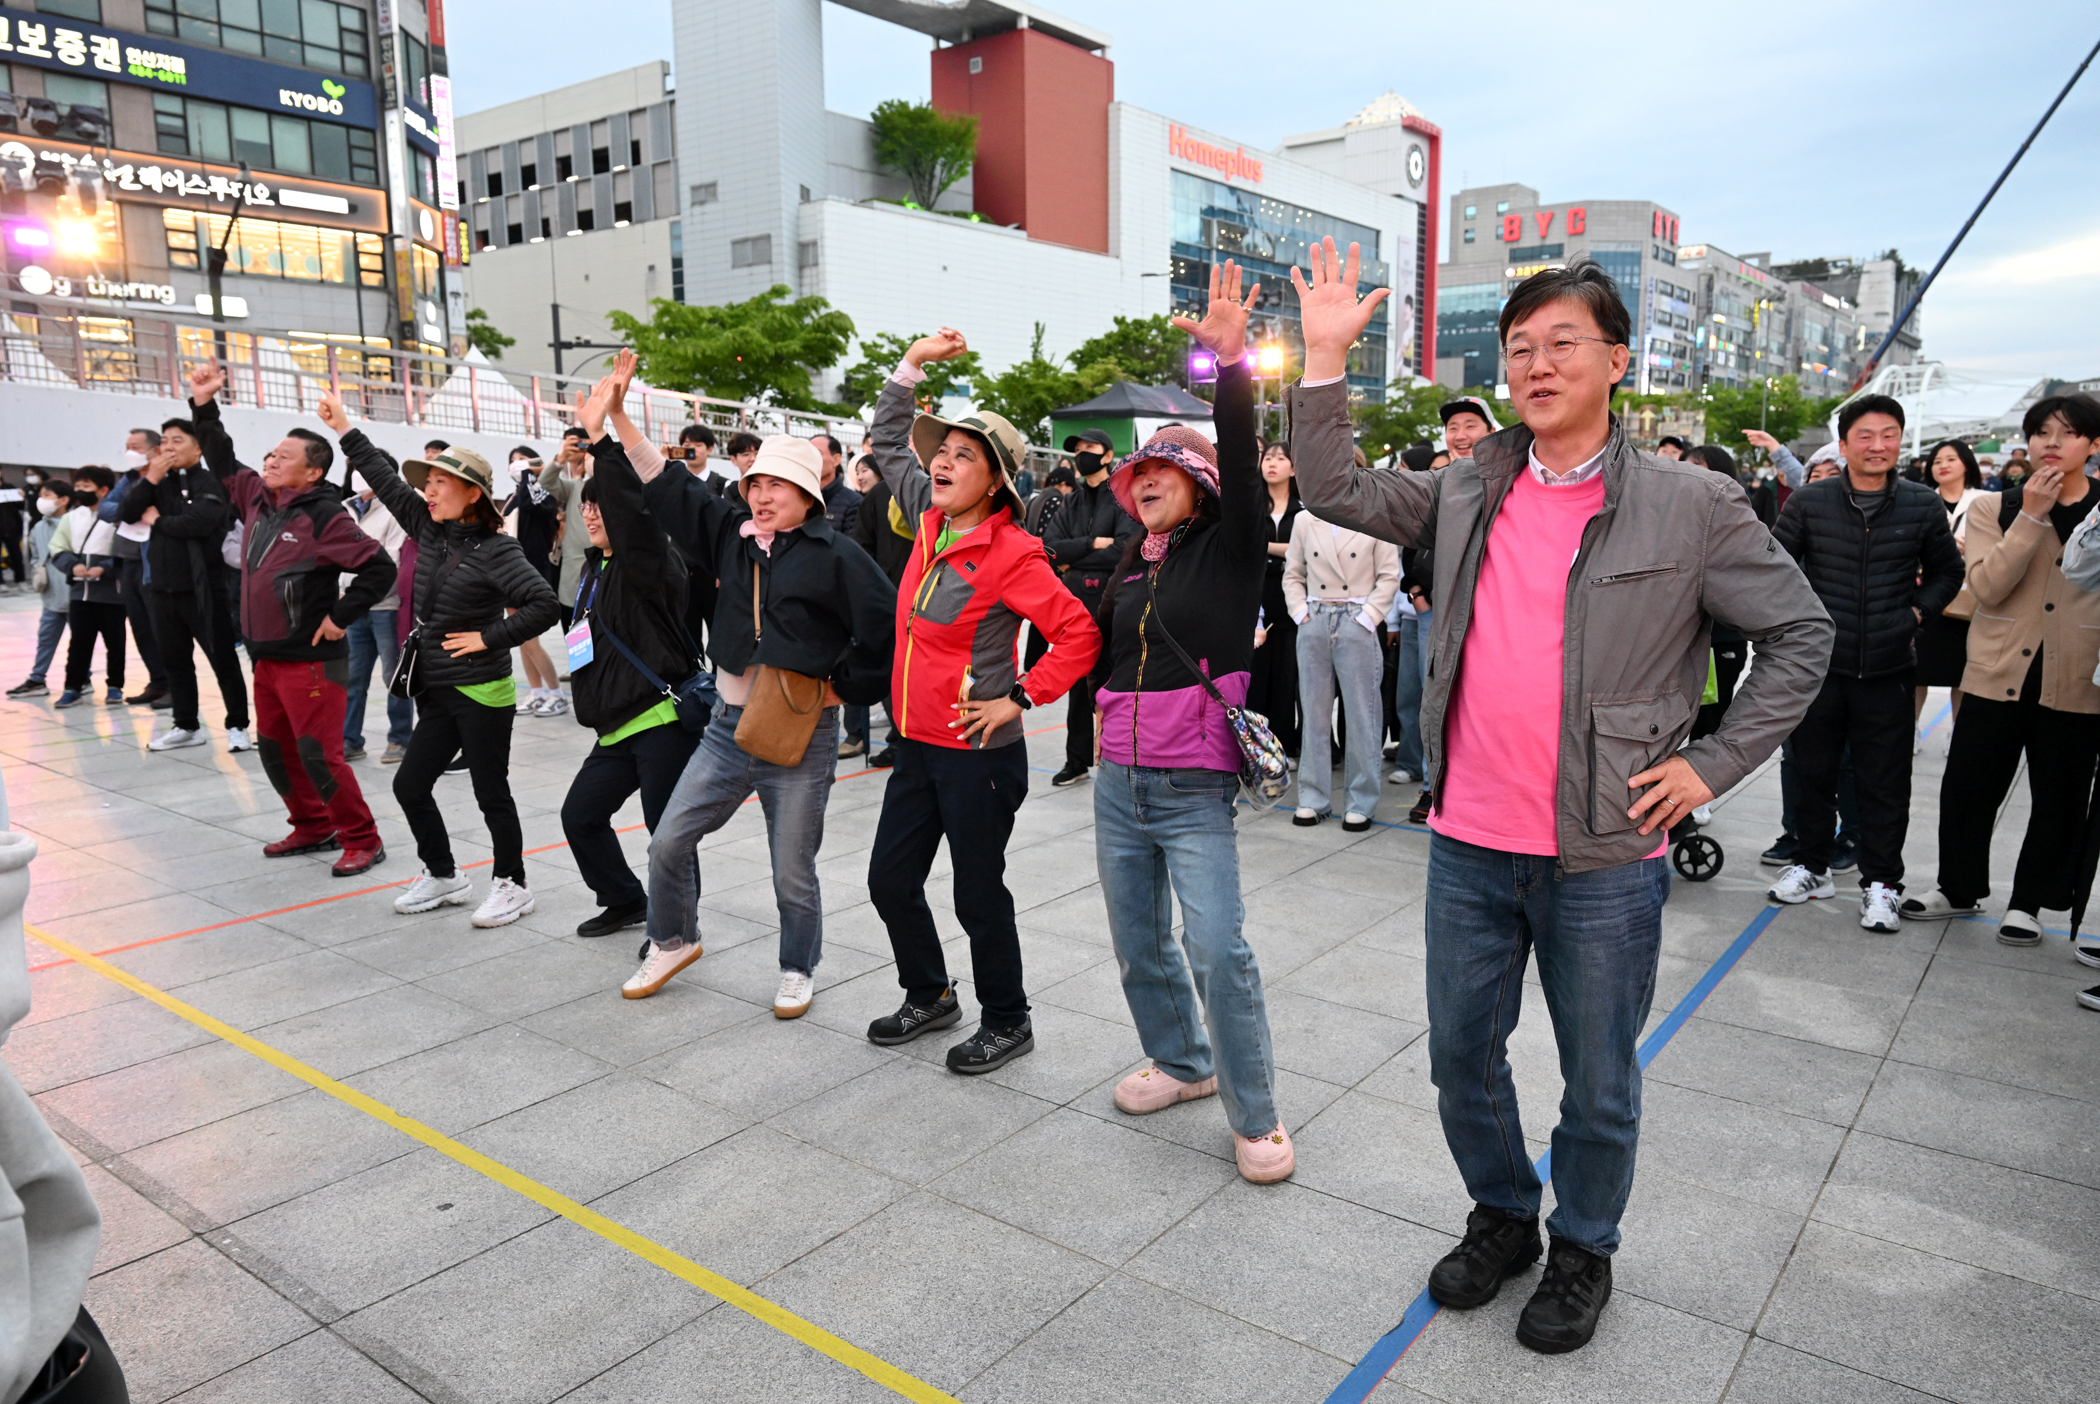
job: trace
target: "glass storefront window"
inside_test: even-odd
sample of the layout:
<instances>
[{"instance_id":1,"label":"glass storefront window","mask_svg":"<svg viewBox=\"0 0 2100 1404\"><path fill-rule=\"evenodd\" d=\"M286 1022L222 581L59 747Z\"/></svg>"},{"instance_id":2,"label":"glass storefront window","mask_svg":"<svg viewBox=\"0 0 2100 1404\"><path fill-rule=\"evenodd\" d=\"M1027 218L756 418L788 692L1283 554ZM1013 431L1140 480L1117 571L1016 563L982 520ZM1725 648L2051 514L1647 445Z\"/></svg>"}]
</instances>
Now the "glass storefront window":
<instances>
[{"instance_id":1,"label":"glass storefront window","mask_svg":"<svg viewBox=\"0 0 2100 1404\"><path fill-rule=\"evenodd\" d=\"M146 30L289 64L370 78L371 66L365 12L361 7L327 0L145 0Z\"/></svg>"},{"instance_id":2,"label":"glass storefront window","mask_svg":"<svg viewBox=\"0 0 2100 1404\"><path fill-rule=\"evenodd\" d=\"M346 285L354 268L365 287L383 286L383 240L378 236L245 217L238 221L227 244L227 273ZM171 267L202 271L205 252L227 236L228 217L167 208L162 213Z\"/></svg>"},{"instance_id":3,"label":"glass storefront window","mask_svg":"<svg viewBox=\"0 0 2100 1404\"><path fill-rule=\"evenodd\" d=\"M372 131L293 116L274 114L171 94L153 95L157 151L227 164L245 161L255 170L272 170L365 185L378 185L376 139Z\"/></svg>"}]
</instances>

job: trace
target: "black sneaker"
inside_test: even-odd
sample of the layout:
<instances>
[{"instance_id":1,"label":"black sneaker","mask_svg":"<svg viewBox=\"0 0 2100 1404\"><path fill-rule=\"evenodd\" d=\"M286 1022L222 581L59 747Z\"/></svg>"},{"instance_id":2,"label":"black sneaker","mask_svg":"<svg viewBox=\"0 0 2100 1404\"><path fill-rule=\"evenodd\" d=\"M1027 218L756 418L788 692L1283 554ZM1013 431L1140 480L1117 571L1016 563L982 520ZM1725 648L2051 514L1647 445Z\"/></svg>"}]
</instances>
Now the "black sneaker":
<instances>
[{"instance_id":1,"label":"black sneaker","mask_svg":"<svg viewBox=\"0 0 2100 1404\"><path fill-rule=\"evenodd\" d=\"M154 697L149 704L152 710L172 710L173 704L172 693L164 691L159 695Z\"/></svg>"},{"instance_id":2,"label":"black sneaker","mask_svg":"<svg viewBox=\"0 0 2100 1404\"><path fill-rule=\"evenodd\" d=\"M1089 767L1068 765L1053 776L1051 782L1054 787L1065 787L1087 778L1089 774Z\"/></svg>"},{"instance_id":3,"label":"black sneaker","mask_svg":"<svg viewBox=\"0 0 2100 1404\"><path fill-rule=\"evenodd\" d=\"M346 746L344 753L344 759L347 763L365 759L368 753L362 745L353 747Z\"/></svg>"},{"instance_id":4,"label":"black sneaker","mask_svg":"<svg viewBox=\"0 0 2100 1404\"><path fill-rule=\"evenodd\" d=\"M1551 1243L1541 1281L1521 1313L1516 1335L1521 1343L1540 1353L1561 1353L1578 1349L1590 1341L1602 1310L1612 1294L1611 1260L1555 1237Z\"/></svg>"},{"instance_id":5,"label":"black sneaker","mask_svg":"<svg viewBox=\"0 0 2100 1404\"><path fill-rule=\"evenodd\" d=\"M1432 809L1434 796L1430 790L1421 791L1415 804L1410 810L1407 817L1409 823L1417 825L1425 825Z\"/></svg>"},{"instance_id":6,"label":"black sneaker","mask_svg":"<svg viewBox=\"0 0 2100 1404\"><path fill-rule=\"evenodd\" d=\"M1538 1217L1520 1218L1477 1204L1467 1218L1467 1231L1461 1243L1438 1262L1429 1276L1428 1289L1433 1299L1443 1305L1462 1309L1480 1306L1496 1297L1502 1281L1529 1266L1541 1256L1542 1248Z\"/></svg>"},{"instance_id":7,"label":"black sneaker","mask_svg":"<svg viewBox=\"0 0 2100 1404\"><path fill-rule=\"evenodd\" d=\"M984 1024L968 1039L947 1051L946 1064L951 1071L969 1075L987 1073L1033 1050L1032 1026L1024 1024L1013 1028L996 1029Z\"/></svg>"},{"instance_id":8,"label":"black sneaker","mask_svg":"<svg viewBox=\"0 0 2100 1404\"><path fill-rule=\"evenodd\" d=\"M48 694L48 686L43 680L31 679L18 684L7 690L5 696L12 697L42 696Z\"/></svg>"},{"instance_id":9,"label":"black sneaker","mask_svg":"<svg viewBox=\"0 0 2100 1404\"><path fill-rule=\"evenodd\" d=\"M602 909L598 914L582 922L576 930L577 936L585 938L599 937L644 924L647 913L647 900L643 900Z\"/></svg>"},{"instance_id":10,"label":"black sneaker","mask_svg":"<svg viewBox=\"0 0 2100 1404\"><path fill-rule=\"evenodd\" d=\"M896 761L896 754L893 747L886 747L868 758L869 768L893 768Z\"/></svg>"},{"instance_id":11,"label":"black sneaker","mask_svg":"<svg viewBox=\"0 0 2100 1404\"><path fill-rule=\"evenodd\" d=\"M1829 871L1833 873L1843 873L1857 869L1857 846L1841 838L1831 860Z\"/></svg>"},{"instance_id":12,"label":"black sneaker","mask_svg":"<svg viewBox=\"0 0 2100 1404\"><path fill-rule=\"evenodd\" d=\"M894 1014L874 1020L869 1026L867 1036L871 1043L888 1046L909 1042L927 1032L950 1027L959 1022L961 1016L958 999L951 988L944 991L936 1002L929 1005L915 1004L907 999Z\"/></svg>"},{"instance_id":13,"label":"black sneaker","mask_svg":"<svg viewBox=\"0 0 2100 1404\"><path fill-rule=\"evenodd\" d=\"M162 698L169 695L169 689L163 685L150 683L140 692L124 699L126 704L136 706L141 705L152 706Z\"/></svg>"},{"instance_id":14,"label":"black sneaker","mask_svg":"<svg viewBox=\"0 0 2100 1404\"><path fill-rule=\"evenodd\" d=\"M1799 849L1797 840L1789 836L1783 836L1760 855L1760 864L1766 867L1783 868L1794 865L1797 859Z\"/></svg>"}]
</instances>

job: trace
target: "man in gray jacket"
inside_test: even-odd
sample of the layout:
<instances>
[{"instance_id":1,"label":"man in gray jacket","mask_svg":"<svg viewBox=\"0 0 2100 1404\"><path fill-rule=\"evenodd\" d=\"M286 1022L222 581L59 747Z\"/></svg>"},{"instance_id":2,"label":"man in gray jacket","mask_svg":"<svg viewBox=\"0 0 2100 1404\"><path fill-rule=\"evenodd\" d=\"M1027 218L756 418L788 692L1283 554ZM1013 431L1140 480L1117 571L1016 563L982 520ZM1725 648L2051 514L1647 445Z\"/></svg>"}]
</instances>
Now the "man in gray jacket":
<instances>
[{"instance_id":1,"label":"man in gray jacket","mask_svg":"<svg viewBox=\"0 0 2100 1404\"><path fill-rule=\"evenodd\" d=\"M1501 312L1500 333L1513 406L1522 424L1481 439L1470 456L1440 470L1392 474L1355 469L1344 381L1345 357L1387 289L1358 300L1356 248L1343 268L1331 240L1313 252L1311 286L1296 273L1306 351L1304 380L1290 395L1301 495L1312 514L1413 549L1434 545L1436 614L1420 720L1434 808L1426 924L1431 1071L1447 1140L1475 1203L1464 1240L1431 1271L1429 1293L1445 1306L1474 1307L1493 1298L1502 1280L1538 1258L1541 1185L1526 1148L1505 1050L1534 946L1567 1086L1551 1160L1556 1199L1546 1271L1518 1323L1519 1341L1545 1353L1586 1345L1611 1290L1611 1262L1635 1164L1641 1096L1636 1044L1652 1003L1668 879L1663 831L1749 774L1795 725L1816 695L1830 657L1832 625L1806 580L1726 478L1632 450L1608 407L1629 360L1629 315L1612 280L1592 261L1540 273L1520 284ZM1756 659L1719 732L1684 747L1706 678L1714 622L1739 627L1757 646Z\"/></svg>"}]
</instances>

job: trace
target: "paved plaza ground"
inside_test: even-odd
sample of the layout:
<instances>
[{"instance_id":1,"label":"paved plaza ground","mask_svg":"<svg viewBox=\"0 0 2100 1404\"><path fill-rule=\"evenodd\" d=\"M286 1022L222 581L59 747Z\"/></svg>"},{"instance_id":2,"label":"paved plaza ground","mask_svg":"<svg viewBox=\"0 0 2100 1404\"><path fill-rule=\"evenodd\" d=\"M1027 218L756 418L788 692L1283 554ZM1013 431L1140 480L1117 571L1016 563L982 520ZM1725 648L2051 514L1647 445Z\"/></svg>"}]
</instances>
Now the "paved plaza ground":
<instances>
[{"instance_id":1,"label":"paved plaza ground","mask_svg":"<svg viewBox=\"0 0 2100 1404\"><path fill-rule=\"evenodd\" d=\"M384 767L357 765L392 854L367 880L332 880L323 859L260 856L287 826L254 754L230 756L208 693L212 747L148 756L146 709L0 703L0 749L13 828L38 838L28 921L195 1008L733 1282L933 1388L967 1401L1325 1401L1399 1321L1469 1207L1440 1134L1424 1051L1423 906L1429 834L1401 823L1413 787L1387 786L1380 827L1363 836L1247 810L1238 827L1249 936L1262 965L1297 1176L1273 1188L1241 1183L1216 1101L1135 1120L1114 1110L1109 1090L1142 1059L1119 986L1095 873L1090 785L1051 790L1063 733L1033 735L1034 784L1008 856L1034 1001L1037 1052L980 1080L944 1071L945 1035L882 1050L861 1035L900 995L864 874L885 780L842 762L821 854L827 947L809 1017L773 1019L775 905L756 805L702 846L704 959L652 1001L619 998L639 937L575 938L594 905L563 846L557 810L588 739L571 718L518 720L513 772L538 910L508 929L472 930L464 907L400 918L386 889L418 870ZM1611 1303L1588 1350L1541 1358L1512 1339L1535 1268L1484 1309L1431 1320L1372 1398L1385 1401L2083 1401L2094 1397L2100 1321L2100 1016L2081 1009L2061 912L2039 949L1999 946L1993 920L1919 924L1872 936L1848 899L1780 911L1662 1049L1647 1073L1642 1151ZM34 1009L0 1052L84 1165L106 1221L89 1298L142 1402L878 1401L899 1395L735 1306L32 939ZM1707 884L1678 883L1666 910L1656 1025L1767 911L1757 854L1779 830L1776 766L1719 811L1727 870ZM1531 1140L1543 1152L1560 1084L1536 984L1511 1048ZM1933 698L1908 850L1913 884L1930 885L1946 709ZM33 600L0 601L0 681L24 675L36 625ZM487 838L464 776L442 781L463 863L488 858ZM967 949L949 911L943 865L930 892L973 1018ZM2000 838L1995 868L2004 893L2015 842ZM2000 835L2026 822L2017 794Z\"/></svg>"}]
</instances>

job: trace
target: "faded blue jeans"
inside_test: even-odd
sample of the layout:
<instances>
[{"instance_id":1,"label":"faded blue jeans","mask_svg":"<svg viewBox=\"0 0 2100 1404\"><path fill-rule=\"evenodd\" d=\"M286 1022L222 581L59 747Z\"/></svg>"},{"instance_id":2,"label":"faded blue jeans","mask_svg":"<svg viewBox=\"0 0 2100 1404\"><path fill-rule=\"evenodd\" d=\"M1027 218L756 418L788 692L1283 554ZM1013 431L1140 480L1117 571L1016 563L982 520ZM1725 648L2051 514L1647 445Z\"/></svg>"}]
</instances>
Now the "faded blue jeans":
<instances>
[{"instance_id":1,"label":"faded blue jeans","mask_svg":"<svg viewBox=\"0 0 2100 1404\"><path fill-rule=\"evenodd\" d=\"M821 841L839 739L839 707L824 708L800 765L790 768L773 765L745 753L733 739L743 708L724 706L717 710L670 796L649 844L647 935L652 942L700 940L697 907L701 889L697 846L702 838L722 828L755 791L766 820L774 887L780 918L779 960L782 971L814 972L822 956L822 906L815 861Z\"/></svg>"},{"instance_id":2,"label":"faded blue jeans","mask_svg":"<svg viewBox=\"0 0 2100 1404\"><path fill-rule=\"evenodd\" d=\"M1551 1141L1551 1173L1557 1201L1548 1231L1592 1252L1609 1256L1619 1246L1619 1222L1633 1184L1643 1082L1635 1051L1653 999L1660 943L1661 911L1670 887L1663 856L1577 874L1563 873L1556 859L1486 849L1437 834L1432 837L1426 912L1427 993L1431 1072L1446 1140L1474 1202L1522 1216L1538 1215L1543 1192L1524 1139L1505 1045L1520 1015L1526 965L1535 949L1566 1088Z\"/></svg>"},{"instance_id":3,"label":"faded blue jeans","mask_svg":"<svg viewBox=\"0 0 2100 1404\"><path fill-rule=\"evenodd\" d=\"M1273 1050L1257 958L1246 941L1233 813L1238 777L1218 770L1128 767L1103 759L1094 784L1097 861L1123 986L1144 1051L1161 1070L1183 1083L1216 1076L1229 1125L1237 1135L1255 1137L1276 1129ZM1180 944L1173 934L1173 897L1179 895L1184 931Z\"/></svg>"},{"instance_id":4,"label":"faded blue jeans","mask_svg":"<svg viewBox=\"0 0 2100 1404\"><path fill-rule=\"evenodd\" d=\"M1327 734L1338 678L1348 724L1344 765L1344 811L1370 817L1380 797L1379 767L1384 729L1380 714L1383 661L1377 635L1359 621L1364 606L1350 603L1312 602L1297 631L1300 696L1307 734ZM1298 775L1298 807L1330 812L1331 769L1327 753L1315 747L1302 754Z\"/></svg>"},{"instance_id":5,"label":"faded blue jeans","mask_svg":"<svg viewBox=\"0 0 2100 1404\"><path fill-rule=\"evenodd\" d=\"M69 618L68 612L45 609L40 616L35 657L27 681L44 682L49 668L55 657L58 646L65 634Z\"/></svg>"},{"instance_id":6,"label":"faded blue jeans","mask_svg":"<svg viewBox=\"0 0 2100 1404\"><path fill-rule=\"evenodd\" d=\"M401 650L397 626L398 612L373 610L354 621L345 629L349 650L349 671L344 733L346 747L364 748L364 720L375 665L383 665L382 685L391 678ZM406 746L414 729L414 704L411 699L387 694L388 744Z\"/></svg>"}]
</instances>

